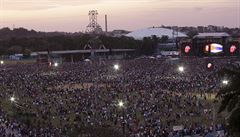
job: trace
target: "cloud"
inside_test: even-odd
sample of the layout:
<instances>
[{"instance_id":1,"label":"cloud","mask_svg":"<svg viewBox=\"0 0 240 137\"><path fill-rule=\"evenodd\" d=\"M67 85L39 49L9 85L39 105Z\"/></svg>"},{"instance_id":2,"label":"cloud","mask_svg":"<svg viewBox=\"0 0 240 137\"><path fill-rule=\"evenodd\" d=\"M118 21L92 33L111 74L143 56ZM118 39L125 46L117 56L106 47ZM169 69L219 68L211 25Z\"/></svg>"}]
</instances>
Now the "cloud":
<instances>
[{"instance_id":1,"label":"cloud","mask_svg":"<svg viewBox=\"0 0 240 137\"><path fill-rule=\"evenodd\" d=\"M1 1L0 6L1 4L0 11L1 9L4 10L41 10L55 8L65 6L75 6L86 5L99 3L102 0L9 0L5 1Z\"/></svg>"}]
</instances>

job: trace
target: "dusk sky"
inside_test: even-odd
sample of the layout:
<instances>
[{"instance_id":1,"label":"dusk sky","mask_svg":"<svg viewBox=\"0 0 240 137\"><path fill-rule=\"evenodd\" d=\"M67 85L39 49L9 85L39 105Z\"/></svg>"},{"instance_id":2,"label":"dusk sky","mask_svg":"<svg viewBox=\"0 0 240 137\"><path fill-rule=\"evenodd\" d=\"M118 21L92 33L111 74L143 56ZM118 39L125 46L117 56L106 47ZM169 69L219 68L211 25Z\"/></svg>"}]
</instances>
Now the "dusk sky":
<instances>
[{"instance_id":1,"label":"dusk sky","mask_svg":"<svg viewBox=\"0 0 240 137\"><path fill-rule=\"evenodd\" d=\"M213 25L232 27L240 27L240 0L0 0L0 27L8 27L12 28L13 24L17 27L23 27L40 31L59 31L72 32L85 31L85 29L88 24L88 10L98 10L99 14L98 19L100 25L104 28L104 15L108 14L108 22L109 30L119 29L134 30L153 26L168 25L188 26Z\"/></svg>"}]
</instances>

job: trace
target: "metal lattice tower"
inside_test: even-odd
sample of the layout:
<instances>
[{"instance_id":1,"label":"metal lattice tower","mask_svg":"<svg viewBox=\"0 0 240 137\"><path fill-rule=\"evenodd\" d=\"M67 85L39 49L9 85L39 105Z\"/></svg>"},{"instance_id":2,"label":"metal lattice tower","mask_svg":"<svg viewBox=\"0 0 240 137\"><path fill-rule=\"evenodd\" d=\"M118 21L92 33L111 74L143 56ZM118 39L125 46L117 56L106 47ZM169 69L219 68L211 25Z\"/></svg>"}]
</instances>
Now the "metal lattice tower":
<instances>
[{"instance_id":1,"label":"metal lattice tower","mask_svg":"<svg viewBox=\"0 0 240 137\"><path fill-rule=\"evenodd\" d=\"M90 22L88 26L87 27L86 32L89 33L97 33L98 34L103 32L101 27L97 22L97 18L98 14L97 10L90 10L88 16L89 14L89 20Z\"/></svg>"}]
</instances>

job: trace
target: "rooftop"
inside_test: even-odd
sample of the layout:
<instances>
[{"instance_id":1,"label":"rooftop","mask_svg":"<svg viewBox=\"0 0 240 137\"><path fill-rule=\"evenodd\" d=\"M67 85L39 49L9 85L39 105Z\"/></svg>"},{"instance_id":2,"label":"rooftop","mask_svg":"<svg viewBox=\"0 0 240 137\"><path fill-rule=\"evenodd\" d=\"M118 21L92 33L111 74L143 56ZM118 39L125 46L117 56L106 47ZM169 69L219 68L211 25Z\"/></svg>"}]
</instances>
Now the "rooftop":
<instances>
[{"instance_id":1,"label":"rooftop","mask_svg":"<svg viewBox=\"0 0 240 137\"><path fill-rule=\"evenodd\" d=\"M227 33L223 32L219 32L215 33L200 33L193 38L199 38L212 37L222 38L223 37L227 37L231 36Z\"/></svg>"}]
</instances>

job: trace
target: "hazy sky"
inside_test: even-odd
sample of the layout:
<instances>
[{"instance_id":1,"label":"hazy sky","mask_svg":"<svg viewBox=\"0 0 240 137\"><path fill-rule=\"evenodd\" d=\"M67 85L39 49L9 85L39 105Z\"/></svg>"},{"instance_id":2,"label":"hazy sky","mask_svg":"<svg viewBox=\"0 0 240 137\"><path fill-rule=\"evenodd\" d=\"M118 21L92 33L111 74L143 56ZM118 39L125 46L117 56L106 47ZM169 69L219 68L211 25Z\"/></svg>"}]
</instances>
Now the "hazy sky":
<instances>
[{"instance_id":1,"label":"hazy sky","mask_svg":"<svg viewBox=\"0 0 240 137\"><path fill-rule=\"evenodd\" d=\"M24 27L30 29L45 31L61 31L72 32L85 31L85 29L88 24L88 11L94 9L98 10L99 14L98 19L100 24L104 29L104 14L108 15L109 30L118 29L134 30L153 26L168 25L188 26L209 25L215 25L233 27L240 27L240 0L0 0L0 27L13 27L13 23L17 27Z\"/></svg>"}]
</instances>

